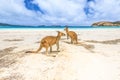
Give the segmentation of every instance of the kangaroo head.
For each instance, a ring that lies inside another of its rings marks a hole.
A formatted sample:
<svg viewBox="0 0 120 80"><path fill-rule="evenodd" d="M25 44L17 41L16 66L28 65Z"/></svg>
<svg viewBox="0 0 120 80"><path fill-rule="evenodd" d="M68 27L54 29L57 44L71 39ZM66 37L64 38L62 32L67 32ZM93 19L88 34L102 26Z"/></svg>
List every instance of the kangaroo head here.
<svg viewBox="0 0 120 80"><path fill-rule="evenodd" d="M65 34L63 32L57 31L58 32L58 36L65 36Z"/></svg>

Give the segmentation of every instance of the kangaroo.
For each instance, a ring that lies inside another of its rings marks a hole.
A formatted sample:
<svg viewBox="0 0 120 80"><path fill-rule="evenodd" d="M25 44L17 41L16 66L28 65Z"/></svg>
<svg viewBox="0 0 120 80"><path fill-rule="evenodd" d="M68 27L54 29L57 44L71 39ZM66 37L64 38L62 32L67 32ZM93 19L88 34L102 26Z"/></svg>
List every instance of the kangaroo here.
<svg viewBox="0 0 120 80"><path fill-rule="evenodd" d="M69 31L67 26L64 30L65 30L67 35L67 39L69 39L70 36L71 40L71 44L75 44L73 43L78 44L78 40L77 35L74 31Z"/></svg>
<svg viewBox="0 0 120 80"><path fill-rule="evenodd" d="M43 47L46 48L46 54L48 54L48 49L50 46L50 52L52 52L52 47L55 43L57 46L57 52L59 49L59 41L61 37L61 36L65 36L65 34L59 31L58 32L57 30L58 34L57 36L48 36L44 37L41 41L40 46L36 51L28 51L25 53L38 53Z"/></svg>

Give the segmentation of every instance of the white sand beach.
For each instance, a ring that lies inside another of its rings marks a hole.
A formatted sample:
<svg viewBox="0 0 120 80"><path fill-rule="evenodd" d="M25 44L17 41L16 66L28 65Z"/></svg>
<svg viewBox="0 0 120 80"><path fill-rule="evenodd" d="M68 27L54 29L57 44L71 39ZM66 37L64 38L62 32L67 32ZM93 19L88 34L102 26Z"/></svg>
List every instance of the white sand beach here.
<svg viewBox="0 0 120 80"><path fill-rule="evenodd" d="M35 53L24 53L29 50L34 50L38 49L40 40L44 37L50 35L56 36L57 34L56 30L0 30L0 80L120 80L120 29L91 29L89 30L72 30L77 33L79 41L80 44L76 45L72 44L70 44L70 39L68 40L67 41L66 36L61 37L60 44L60 52L56 52L56 45L53 46L53 52L48 55L45 54L45 49L42 49L39 53L33 54ZM65 31L61 30L59 30L63 32Z"/></svg>

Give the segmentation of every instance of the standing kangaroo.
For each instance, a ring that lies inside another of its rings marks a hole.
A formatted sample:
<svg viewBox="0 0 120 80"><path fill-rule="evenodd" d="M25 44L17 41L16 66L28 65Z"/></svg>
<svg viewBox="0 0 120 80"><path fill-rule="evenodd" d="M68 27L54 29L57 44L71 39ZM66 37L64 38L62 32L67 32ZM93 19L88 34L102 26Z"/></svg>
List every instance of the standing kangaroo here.
<svg viewBox="0 0 120 80"><path fill-rule="evenodd" d="M59 49L59 41L61 37L61 36L65 36L65 34L59 31L58 30L58 35L56 36L48 36L44 37L41 41L40 46L36 51L28 51L25 53L38 53L43 47L46 48L46 54L48 54L48 49L50 46L50 52L52 52L52 47L55 43L57 46L57 52Z"/></svg>
<svg viewBox="0 0 120 80"><path fill-rule="evenodd" d="M78 44L78 40L77 35L74 31L69 31L67 26L64 30L65 30L67 35L67 39L69 39L70 36L71 40L71 44L75 44L73 43Z"/></svg>

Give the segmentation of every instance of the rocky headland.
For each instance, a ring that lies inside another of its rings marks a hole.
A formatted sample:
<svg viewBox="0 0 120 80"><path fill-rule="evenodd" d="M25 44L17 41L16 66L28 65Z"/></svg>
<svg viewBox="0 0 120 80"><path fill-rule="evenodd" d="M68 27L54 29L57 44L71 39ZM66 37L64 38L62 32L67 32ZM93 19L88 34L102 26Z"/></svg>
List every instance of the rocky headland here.
<svg viewBox="0 0 120 80"><path fill-rule="evenodd" d="M113 22L105 21L99 21L101 22L96 22L91 25L93 26L120 26L120 21Z"/></svg>

